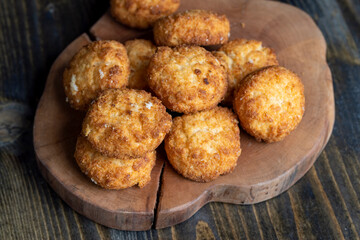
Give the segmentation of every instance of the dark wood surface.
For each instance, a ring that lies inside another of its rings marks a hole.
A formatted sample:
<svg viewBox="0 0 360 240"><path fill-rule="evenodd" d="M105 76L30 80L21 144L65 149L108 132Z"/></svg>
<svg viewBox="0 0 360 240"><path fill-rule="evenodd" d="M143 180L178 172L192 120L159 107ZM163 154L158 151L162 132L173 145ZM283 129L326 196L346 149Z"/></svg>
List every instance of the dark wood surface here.
<svg viewBox="0 0 360 240"><path fill-rule="evenodd" d="M75 212L59 198L41 176L36 164L32 140L32 125L35 110L51 65L59 53L76 37L87 30L108 8L107 1L82 0L40 1L13 1L0 1L0 74L0 184L0 239L45 239L49 238L100 239L143 239L247 239L359 239L360 231L360 205L359 201L360 185L360 145L360 96L360 50L360 5L358 1L351 0L305 1L288 1L293 5L299 7L312 16L322 31L328 44L327 59L333 75L336 106L336 118L333 134L327 146L311 169L302 179L286 192L275 198L266 202L247 206L219 203L211 203L206 205L189 220L174 227L143 232L126 232L107 228L97 224Z"/></svg>

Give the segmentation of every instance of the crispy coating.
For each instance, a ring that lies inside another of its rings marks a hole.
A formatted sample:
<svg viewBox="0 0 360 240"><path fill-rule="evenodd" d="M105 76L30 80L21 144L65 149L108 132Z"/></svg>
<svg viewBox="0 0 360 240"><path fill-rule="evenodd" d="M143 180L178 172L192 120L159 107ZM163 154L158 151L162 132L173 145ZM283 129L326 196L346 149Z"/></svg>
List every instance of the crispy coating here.
<svg viewBox="0 0 360 240"><path fill-rule="evenodd" d="M145 186L151 179L151 173L156 161L156 151L150 152L143 156L138 158L124 158L126 159L110 158L105 156L96 151L85 137L79 135L77 142L75 153L75 159L82 172L86 174L95 184L107 189L122 189L131 187L137 185L141 188Z"/></svg>
<svg viewBox="0 0 360 240"><path fill-rule="evenodd" d="M158 45L169 46L176 46L185 44L194 45L200 45L205 46L210 45L223 44L227 42L230 35L230 23L226 16L214 13L210 11L202 10L190 10L183 12L159 19L154 25L153 31L155 43Z"/></svg>
<svg viewBox="0 0 360 240"><path fill-rule="evenodd" d="M166 111L160 100L148 93L142 90L126 89L110 89L104 91L92 104L89 109L83 123L82 132L99 152L109 157L123 158L128 156L133 157L139 157L147 153L155 150L163 140L165 136L170 130L172 122L172 118Z"/></svg>
<svg viewBox="0 0 360 240"><path fill-rule="evenodd" d="M190 113L207 109L213 108L222 100L227 88L226 74L224 69L216 58L212 54L201 47L195 46L180 46L173 49L168 47L159 47L156 53L150 62L148 70L148 83L150 87L154 92L163 102L166 107L174 111L184 113Z"/></svg>
<svg viewBox="0 0 360 240"><path fill-rule="evenodd" d="M175 12L178 8L180 4L180 0L110 0L110 8L112 16L118 21L130 27L138 28L143 29L151 27L155 21L162 17L167 16Z"/></svg>
<svg viewBox="0 0 360 240"><path fill-rule="evenodd" d="M176 171L185 177L195 181L206 182L213 180L221 175L231 172L235 168L238 159L241 153L240 142L240 133L236 116L232 111L227 108L217 107L216 108L174 118L172 129L165 139L165 148L167 155L169 161Z"/></svg>
<svg viewBox="0 0 360 240"><path fill-rule="evenodd" d="M130 71L129 60L124 46L120 43L116 41L97 41L89 44L80 49L71 60L69 66L65 70L63 76L63 83L67 100L74 109L81 110L86 110L91 101L96 98L101 91L110 88L121 88L127 86Z"/></svg>
<svg viewBox="0 0 360 240"><path fill-rule="evenodd" d="M247 76L240 85L239 89L235 95L234 104L233 104L235 112L237 113L242 127L251 135L255 137L258 141L272 142L281 141L293 130L297 127L301 120L305 109L304 87L299 77L294 73L281 66L270 66L257 71Z"/></svg>
<svg viewBox="0 0 360 240"><path fill-rule="evenodd" d="M141 39L136 39L125 42L125 45L130 62L130 74L128 86L129 88L140 89L144 90L148 89L147 78L147 70L151 57L155 54L156 46L152 44L152 42L147 40Z"/></svg>
<svg viewBox="0 0 360 240"><path fill-rule="evenodd" d="M278 65L278 63L275 52L271 49L263 46L261 41L241 39L237 39L224 44L218 51L213 53L220 61L225 68L228 75L228 88L227 92L225 96L224 103L231 104L234 96L234 92L241 81L244 77L250 73L263 67L274 65Z"/></svg>

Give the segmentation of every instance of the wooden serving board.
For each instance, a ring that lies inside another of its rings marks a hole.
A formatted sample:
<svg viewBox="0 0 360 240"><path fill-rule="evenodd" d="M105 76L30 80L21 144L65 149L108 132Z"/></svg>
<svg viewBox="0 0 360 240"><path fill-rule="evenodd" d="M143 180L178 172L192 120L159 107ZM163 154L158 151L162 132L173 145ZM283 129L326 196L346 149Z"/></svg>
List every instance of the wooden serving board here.
<svg viewBox="0 0 360 240"><path fill-rule="evenodd" d="M114 228L125 230L147 230L154 226L159 229L176 224L186 220L205 204L212 201L216 201L240 204L252 204L272 198L287 190L309 170L326 144L331 134L334 122L334 98L331 74L326 61L326 43L320 31L308 15L295 7L280 3L268 1L225 0L221 1L200 1L182 0L180 11L194 8L207 9L226 14L231 23L231 39L244 38L262 40L265 46L270 46L276 51L280 64L296 72L302 79L305 87L306 107L303 119L297 129L281 142L268 144L256 142L254 138L241 131L241 141L242 153L233 173L223 176L210 183L199 183L188 180L177 174L168 163L163 149L159 148L157 163L152 173L152 181L143 189L136 187L123 190L105 190L95 185L80 172L73 157L76 139L80 131L83 114L72 110L66 102L62 84L62 71L79 48L90 42L89 36L83 34L66 48L55 61L50 71L44 92L37 109L34 125L34 144L40 170L53 189L76 211L101 224ZM116 23L107 12L89 31L97 39L114 39L122 42L135 38L152 38L151 30L141 31L128 28Z"/></svg>

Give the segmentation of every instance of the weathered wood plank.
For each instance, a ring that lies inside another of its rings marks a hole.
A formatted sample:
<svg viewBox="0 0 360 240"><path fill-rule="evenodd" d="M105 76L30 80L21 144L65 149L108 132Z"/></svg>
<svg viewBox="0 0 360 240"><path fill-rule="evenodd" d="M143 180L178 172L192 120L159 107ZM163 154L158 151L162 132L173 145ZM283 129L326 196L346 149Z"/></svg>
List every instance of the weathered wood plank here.
<svg viewBox="0 0 360 240"><path fill-rule="evenodd" d="M243 206L213 203L207 205L188 221L171 228L141 232L126 232L109 229L98 225L73 212L49 187L40 175L36 165L32 145L31 129L27 126L27 131L11 143L0 147L0 225L0 239L46 239L52 230L54 234L53 239L79 239L87 237L94 239L171 239L173 231L176 237L185 236L190 239L213 236L217 239L236 236L247 239L262 239L255 218L253 208L258 212L265 207L273 228L279 237L291 235L290 239L336 239L329 226L329 218L321 209L324 204L320 194L315 191L318 187L309 173L287 192L268 202L253 206ZM349 225L350 221L342 222L346 215L340 216L337 212L337 198L342 202L338 211L347 208L355 230L359 236L360 230L360 213L359 208L360 178L359 145L360 125L359 85L360 67L359 53L360 41L359 25L360 7L357 0L331 0L327 1L297 0L283 0L301 8L311 15L322 31L328 44L327 58L333 75L337 115L333 135L327 147L315 164L315 168L318 178L331 205L345 238L355 240L354 230L349 230L348 236L343 228ZM27 105L32 115L42 93L45 80L51 65L59 52L81 33L86 31L107 9L108 1L92 0L33 0L25 1L5 0L0 2L0 103L15 101ZM294 223L276 223L279 218L294 216ZM230 229L225 223L232 221L236 229ZM273 214L281 206L280 217ZM93 236L87 233L90 224L91 232ZM263 236L270 234L262 232ZM54 225L48 229L49 224ZM328 175L332 172L333 177Z"/></svg>

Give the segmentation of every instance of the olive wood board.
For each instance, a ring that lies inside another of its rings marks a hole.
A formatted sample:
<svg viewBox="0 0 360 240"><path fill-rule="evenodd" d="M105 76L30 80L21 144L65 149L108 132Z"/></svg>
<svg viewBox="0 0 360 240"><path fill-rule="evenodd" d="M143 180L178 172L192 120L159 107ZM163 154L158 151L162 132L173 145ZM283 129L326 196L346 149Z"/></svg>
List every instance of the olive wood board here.
<svg viewBox="0 0 360 240"><path fill-rule="evenodd" d="M326 62L326 43L320 31L310 17L301 10L286 4L269 1L224 0L220 1L198 1L182 0L179 11L187 9L207 9L226 14L231 24L231 34L230 39L243 38L261 40L265 46L273 48L277 54L280 65L284 66L298 74L302 79L305 89L305 114L297 129L281 142L268 144L259 142L241 130L241 143L242 153L233 172L208 183L199 183L188 180L176 173L168 163L162 145L158 149L157 162L152 172L151 182L144 188L134 187L122 190L105 190L92 183L78 168L73 156L77 137L80 132L82 119L84 114L71 109L65 101L65 96L62 85L62 73L72 56L83 46L91 41L87 34L83 34L69 45L59 56L53 64L47 79L45 89L37 109L34 124L34 145L40 171L51 186L70 207L96 222L112 228L137 231L172 226L189 218L206 203L214 201L238 204L253 204L272 198L287 190L309 170L326 144L332 132L335 112L333 88L331 73ZM107 12L89 31L97 39L112 39L122 42L136 38L152 38L152 30L137 30L128 28L114 21Z"/></svg>

